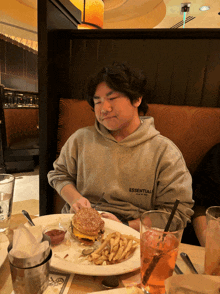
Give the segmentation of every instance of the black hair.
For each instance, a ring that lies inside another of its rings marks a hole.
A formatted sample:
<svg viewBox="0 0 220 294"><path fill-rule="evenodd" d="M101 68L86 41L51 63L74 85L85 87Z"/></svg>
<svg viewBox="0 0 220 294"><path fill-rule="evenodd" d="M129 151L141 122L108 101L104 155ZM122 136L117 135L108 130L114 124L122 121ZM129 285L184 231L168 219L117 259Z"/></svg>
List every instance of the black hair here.
<svg viewBox="0 0 220 294"><path fill-rule="evenodd" d="M100 83L105 82L108 86L110 88L115 91L122 93L129 98L132 105L138 98L142 96L142 101L138 109L138 113L144 115L147 111L148 107L146 99L147 99L147 81L145 76L141 70L137 70L130 67L127 63L123 63L113 62L112 65L102 68L98 73L91 77L87 84L86 91L86 99L94 110L94 103L93 98L97 87Z"/></svg>

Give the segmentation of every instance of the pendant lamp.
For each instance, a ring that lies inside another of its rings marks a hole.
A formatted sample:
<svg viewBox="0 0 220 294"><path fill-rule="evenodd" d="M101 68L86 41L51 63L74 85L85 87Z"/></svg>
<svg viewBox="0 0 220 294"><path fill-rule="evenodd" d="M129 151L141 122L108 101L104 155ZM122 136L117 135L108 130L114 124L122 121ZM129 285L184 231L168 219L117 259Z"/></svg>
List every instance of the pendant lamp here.
<svg viewBox="0 0 220 294"><path fill-rule="evenodd" d="M103 28L104 8L104 4L102 0L70 0L82 13L82 20L81 18L82 24L78 25L78 29L101 29Z"/></svg>

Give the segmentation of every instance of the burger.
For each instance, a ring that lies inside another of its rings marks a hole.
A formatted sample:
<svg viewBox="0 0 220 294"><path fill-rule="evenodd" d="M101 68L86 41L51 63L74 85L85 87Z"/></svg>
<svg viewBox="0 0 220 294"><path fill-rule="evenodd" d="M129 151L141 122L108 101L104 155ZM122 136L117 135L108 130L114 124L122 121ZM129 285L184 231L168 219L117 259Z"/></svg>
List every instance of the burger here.
<svg viewBox="0 0 220 294"><path fill-rule="evenodd" d="M72 219L72 232L75 237L82 243L86 245L93 245L93 244L96 240L100 239L102 235L104 232L104 224L105 224L101 217L101 216L95 209L91 208L83 208L76 212Z"/></svg>

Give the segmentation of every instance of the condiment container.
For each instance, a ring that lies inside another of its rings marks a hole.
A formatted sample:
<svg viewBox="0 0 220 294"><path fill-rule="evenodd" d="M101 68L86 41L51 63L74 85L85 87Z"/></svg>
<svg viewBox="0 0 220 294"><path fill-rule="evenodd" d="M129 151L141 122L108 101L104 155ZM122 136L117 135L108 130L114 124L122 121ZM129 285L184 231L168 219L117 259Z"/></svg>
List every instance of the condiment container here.
<svg viewBox="0 0 220 294"><path fill-rule="evenodd" d="M13 287L15 294L42 294L48 286L49 282L49 275L50 263L52 255L52 251L50 246L42 253L32 257L26 258L17 258L11 255L10 252L12 245L11 243L8 247L8 254L10 265L11 274ZM50 239L47 235L43 234L43 238L42 241L48 240L50 245Z"/></svg>
<svg viewBox="0 0 220 294"><path fill-rule="evenodd" d="M49 237L51 241L51 246L58 245L63 242L67 230L63 227L60 225L50 225L45 228L43 232L45 235L49 236Z"/></svg>

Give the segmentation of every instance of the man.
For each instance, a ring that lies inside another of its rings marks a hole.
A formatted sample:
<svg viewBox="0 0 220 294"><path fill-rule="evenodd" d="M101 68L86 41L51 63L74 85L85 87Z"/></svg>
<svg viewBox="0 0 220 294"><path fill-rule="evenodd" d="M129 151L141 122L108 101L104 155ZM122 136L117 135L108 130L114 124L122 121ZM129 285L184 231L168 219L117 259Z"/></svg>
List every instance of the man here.
<svg viewBox="0 0 220 294"><path fill-rule="evenodd" d="M94 109L96 119L95 126L79 129L69 138L63 147L59 157L54 163L54 169L48 173L48 179L50 184L61 196L66 201L65 212L72 212L84 207L94 206L101 196L98 207L100 211L104 211L103 217L113 219L127 224L134 229L139 230L140 214L147 210L159 209L171 211L176 199L180 199L177 215L186 223L193 213L191 209L194 202L192 198L191 177L182 155L177 147L167 138L161 136L154 126L154 121L152 117L140 117L138 114L147 112L146 77L140 72L135 70L124 64L114 63L112 65L103 69L89 81L87 89L87 100Z"/></svg>
<svg viewBox="0 0 220 294"><path fill-rule="evenodd" d="M207 226L206 215L206 211L209 207L214 206L220 206L220 151L220 142L211 148L204 157L194 174L193 179L193 184L194 198L195 202L194 209L195 213L192 220L192 224L195 231L195 233L189 225L185 233L191 232L190 238L193 239L198 240L201 246L205 247L206 239L206 232Z"/></svg>

